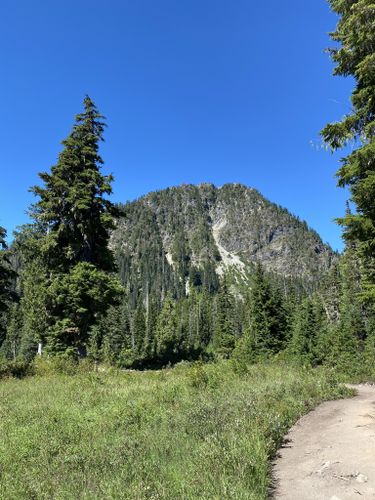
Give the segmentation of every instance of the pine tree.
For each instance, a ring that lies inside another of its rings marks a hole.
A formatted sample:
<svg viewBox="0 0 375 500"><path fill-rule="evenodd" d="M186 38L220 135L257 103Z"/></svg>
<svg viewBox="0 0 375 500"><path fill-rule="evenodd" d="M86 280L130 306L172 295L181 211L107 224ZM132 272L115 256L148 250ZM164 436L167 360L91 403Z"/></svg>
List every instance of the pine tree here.
<svg viewBox="0 0 375 500"><path fill-rule="evenodd" d="M322 131L323 139L332 150L337 150L352 142L358 147L342 160L342 165L337 174L339 187L349 187L356 210L355 214L348 213L338 221L344 228L344 236L347 241L354 241L358 243L358 250L363 262L363 298L375 307L375 129L375 82L374 75L375 53L375 12L373 0L329 0L331 7L340 17L337 27L331 38L340 45L330 50L331 56L336 65L334 75L354 77L355 85L351 98L353 110L339 122L328 124Z"/></svg>
<svg viewBox="0 0 375 500"><path fill-rule="evenodd" d="M108 274L114 267L112 254L108 247L109 232L113 227L113 217L115 210L111 202L106 198L111 192L112 177L103 175L100 171L103 161L99 154L99 144L103 139L104 119L88 96L84 99L84 112L76 116L76 121L70 134L62 143L64 147L50 173L45 172L40 174L45 187L33 187L31 191L40 198L32 207L31 214L43 230L45 234L41 242L41 251L49 280L47 304L51 322L47 337L47 349L52 353L78 353L84 356L89 338L90 329L106 311L109 305L116 303L121 293L121 288L117 279Z"/></svg>

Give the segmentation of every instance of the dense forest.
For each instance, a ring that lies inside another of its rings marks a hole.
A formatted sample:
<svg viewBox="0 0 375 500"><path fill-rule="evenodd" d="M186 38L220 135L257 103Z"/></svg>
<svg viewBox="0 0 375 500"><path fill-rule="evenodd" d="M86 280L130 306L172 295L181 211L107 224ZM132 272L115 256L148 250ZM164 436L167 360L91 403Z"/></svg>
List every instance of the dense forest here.
<svg viewBox="0 0 375 500"><path fill-rule="evenodd" d="M371 371L375 360L375 114L374 29L369 29L371 4L362 1L332 0L332 7L341 17L332 39L340 45L331 50L337 75L354 77L356 84L352 97L352 112L340 122L327 125L322 132L324 143L335 151L352 141L356 147L343 159L337 175L339 185L348 187L351 194L345 215L340 219L346 246L342 255L335 254L308 226L283 208L271 203L255 190L234 183L218 188L210 184L195 186L188 185L148 194L138 201L116 206L110 200L113 178L102 173L103 161L98 151L105 127L104 118L87 95L55 165L47 172L39 173L42 185L31 187L37 201L28 209L33 222L17 231L11 244L7 248L5 228L0 229L0 351L5 364L29 363L37 356L60 357L78 360L84 358L121 367L145 368L165 366L181 360L212 360L230 358L239 365L274 356L296 359L312 366L326 364L353 373Z"/></svg>

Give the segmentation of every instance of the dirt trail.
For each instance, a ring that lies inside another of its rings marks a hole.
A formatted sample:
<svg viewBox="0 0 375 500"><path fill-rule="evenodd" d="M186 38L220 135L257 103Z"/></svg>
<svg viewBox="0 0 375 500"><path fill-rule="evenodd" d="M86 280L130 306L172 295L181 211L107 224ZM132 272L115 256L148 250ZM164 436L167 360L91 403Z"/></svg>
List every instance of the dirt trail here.
<svg viewBox="0 0 375 500"><path fill-rule="evenodd" d="M354 387L358 395L351 399L327 402L299 420L289 433L274 465L275 492L273 498L287 500L320 500L375 499L375 386L359 385Z"/></svg>

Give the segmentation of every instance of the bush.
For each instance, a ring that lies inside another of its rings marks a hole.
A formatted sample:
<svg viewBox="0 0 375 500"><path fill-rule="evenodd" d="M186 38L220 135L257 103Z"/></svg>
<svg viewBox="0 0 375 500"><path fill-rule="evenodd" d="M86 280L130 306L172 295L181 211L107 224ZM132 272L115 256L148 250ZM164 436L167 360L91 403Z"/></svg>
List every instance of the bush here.
<svg viewBox="0 0 375 500"><path fill-rule="evenodd" d="M77 361L73 358L60 356L46 357L37 356L33 363L34 373L39 376L56 375L73 375L82 374L94 371L94 361L87 359Z"/></svg>
<svg viewBox="0 0 375 500"><path fill-rule="evenodd" d="M0 361L0 378L13 377L18 378L22 378L33 373L32 368L28 362L20 360L16 360L14 361Z"/></svg>
<svg viewBox="0 0 375 500"><path fill-rule="evenodd" d="M201 388L207 386L209 381L209 377L204 365L200 362L196 362L189 370L187 376L191 386L197 388Z"/></svg>

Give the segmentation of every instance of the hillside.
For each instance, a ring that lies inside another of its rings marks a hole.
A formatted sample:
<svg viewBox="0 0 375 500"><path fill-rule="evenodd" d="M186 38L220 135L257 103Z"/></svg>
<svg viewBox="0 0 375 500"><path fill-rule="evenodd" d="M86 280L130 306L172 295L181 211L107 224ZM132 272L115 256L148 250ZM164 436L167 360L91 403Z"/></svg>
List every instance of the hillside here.
<svg viewBox="0 0 375 500"><path fill-rule="evenodd" d="M236 269L243 277L250 271L253 264L261 263L266 271L285 278L301 280L306 287L312 287L330 268L337 256L328 245L324 244L318 234L287 210L267 200L256 190L240 184L227 184L219 188L211 184L185 185L154 192L123 206L123 215L118 221L116 230L112 236L111 244L117 255L124 281L136 276L151 285L152 277L159 283L163 279L160 274L167 274L171 281L176 273L183 282L204 282L214 288L216 279L227 269Z"/></svg>

